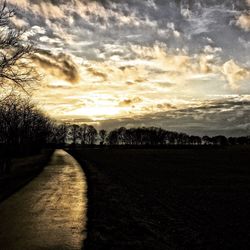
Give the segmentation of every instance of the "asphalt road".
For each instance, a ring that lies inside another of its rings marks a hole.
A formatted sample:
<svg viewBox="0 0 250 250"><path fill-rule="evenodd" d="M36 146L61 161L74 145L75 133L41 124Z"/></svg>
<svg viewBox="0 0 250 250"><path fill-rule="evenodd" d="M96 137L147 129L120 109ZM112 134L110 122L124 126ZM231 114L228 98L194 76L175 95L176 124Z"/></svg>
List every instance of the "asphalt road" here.
<svg viewBox="0 0 250 250"><path fill-rule="evenodd" d="M0 204L0 249L9 250L34 250L46 249L61 250L68 249L72 250L77 249L81 249L86 235L85 229L87 200L86 195L86 185L85 176L80 166L72 156L62 150L56 150L51 159L50 163L47 165L42 173L22 189Z"/></svg>

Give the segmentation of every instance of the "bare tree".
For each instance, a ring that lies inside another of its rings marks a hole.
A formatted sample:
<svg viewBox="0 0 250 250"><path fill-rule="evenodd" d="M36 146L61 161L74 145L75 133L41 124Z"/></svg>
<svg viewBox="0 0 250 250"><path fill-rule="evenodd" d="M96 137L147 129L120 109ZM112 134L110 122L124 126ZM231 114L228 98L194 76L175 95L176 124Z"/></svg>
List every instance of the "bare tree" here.
<svg viewBox="0 0 250 250"><path fill-rule="evenodd" d="M101 141L100 142L100 143L102 146L105 142L107 135L107 131L103 129L99 131L99 136Z"/></svg>
<svg viewBox="0 0 250 250"><path fill-rule="evenodd" d="M89 127L87 124L83 124L82 126L81 124L80 130L81 144L83 145L87 144L87 140Z"/></svg>
<svg viewBox="0 0 250 250"><path fill-rule="evenodd" d="M38 144L42 145L47 142L48 137L51 130L52 125L52 121L38 109L36 107L29 98L23 98L17 95L12 95L1 103L0 110L0 118L1 122L0 129L0 143L5 144L14 145Z"/></svg>
<svg viewBox="0 0 250 250"><path fill-rule="evenodd" d="M56 142L60 144L64 144L66 143L66 139L68 131L68 129L66 125L64 124L60 124L58 125L57 126L57 132L56 137L57 135L57 140Z"/></svg>
<svg viewBox="0 0 250 250"><path fill-rule="evenodd" d="M95 144L96 138L98 134L96 129L91 125L89 125L88 128L88 132L87 136L88 140L88 144L92 144L91 145Z"/></svg>
<svg viewBox="0 0 250 250"><path fill-rule="evenodd" d="M47 142L51 144L58 144L63 145L65 144L67 140L68 130L68 126L66 124L62 123L55 122L51 121L51 125L50 134Z"/></svg>
<svg viewBox="0 0 250 250"><path fill-rule="evenodd" d="M30 98L23 98L17 95L12 94L7 98L1 102L0 109L0 174L6 172L8 169L9 164L12 157L18 155L28 155L37 152L45 146L49 139L52 131L53 126L52 122L49 117L45 115L31 102Z"/></svg>
<svg viewBox="0 0 250 250"><path fill-rule="evenodd" d="M115 145L119 144L118 134L118 130L116 129L111 131L110 131L107 137L107 141L109 145Z"/></svg>
<svg viewBox="0 0 250 250"><path fill-rule="evenodd" d="M0 87L4 88L12 89L18 87L27 92L27 89L30 84L39 80L39 76L35 69L32 65L30 57L35 51L32 45L27 41L23 38L24 30L18 30L11 22L11 18L15 15L15 11L7 7L6 1L4 1L0 7Z"/></svg>
<svg viewBox="0 0 250 250"><path fill-rule="evenodd" d="M91 125L83 124L82 126L81 124L80 131L80 140L82 145L90 144L94 144L96 140L97 134L98 134L96 129L92 126Z"/></svg>
<svg viewBox="0 0 250 250"><path fill-rule="evenodd" d="M80 135L80 126L75 124L71 125L70 124L68 131L69 129L69 135L73 145L77 145L76 144L80 139L81 138Z"/></svg>

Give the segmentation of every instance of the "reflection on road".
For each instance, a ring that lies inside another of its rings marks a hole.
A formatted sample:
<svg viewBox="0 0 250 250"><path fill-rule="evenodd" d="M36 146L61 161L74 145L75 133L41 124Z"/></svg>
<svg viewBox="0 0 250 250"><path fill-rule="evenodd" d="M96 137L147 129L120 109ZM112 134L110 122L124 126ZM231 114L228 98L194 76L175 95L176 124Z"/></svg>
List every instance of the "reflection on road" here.
<svg viewBox="0 0 250 250"><path fill-rule="evenodd" d="M52 157L51 161L41 174L21 190L0 204L0 249L15 249L19 250L46 249L81 249L83 241L85 237L86 211L87 202L86 195L86 184L85 177L81 168L74 158L62 150L56 150Z"/></svg>

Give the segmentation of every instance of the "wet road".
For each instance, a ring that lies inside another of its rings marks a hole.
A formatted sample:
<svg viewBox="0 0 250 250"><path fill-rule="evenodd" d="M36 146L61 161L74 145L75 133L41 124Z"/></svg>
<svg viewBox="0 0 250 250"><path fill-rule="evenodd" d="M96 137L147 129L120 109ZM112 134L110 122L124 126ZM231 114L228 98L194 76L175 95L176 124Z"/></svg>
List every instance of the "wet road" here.
<svg viewBox="0 0 250 250"><path fill-rule="evenodd" d="M84 174L81 168L74 158L62 150L56 150L51 159L50 163L45 168L43 172L26 186L22 189L0 204L0 249L8 250L11 249L15 250L51 249L56 250L71 249L81 249L85 236L86 208L87 204L86 193L86 183Z"/></svg>

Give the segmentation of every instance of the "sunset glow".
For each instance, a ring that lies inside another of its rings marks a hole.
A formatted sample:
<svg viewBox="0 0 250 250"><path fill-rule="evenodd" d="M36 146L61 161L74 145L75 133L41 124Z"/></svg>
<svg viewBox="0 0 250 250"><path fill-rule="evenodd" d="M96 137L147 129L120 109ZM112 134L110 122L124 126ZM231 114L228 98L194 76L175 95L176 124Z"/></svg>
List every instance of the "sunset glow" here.
<svg viewBox="0 0 250 250"><path fill-rule="evenodd" d="M34 99L50 114L59 119L71 121L75 119L81 123L99 121L99 127L110 129L119 126L161 126L165 128L200 134L232 133L237 135L249 133L250 129L250 108L250 22L249 1L210 1L168 1L159 0L137 1L101 1L59 0L55 1L9 0L9 4L16 9L17 16L12 20L14 25L26 28L26 38L34 42L39 50L33 57L33 61L40 73L45 77L34 93Z"/></svg>

